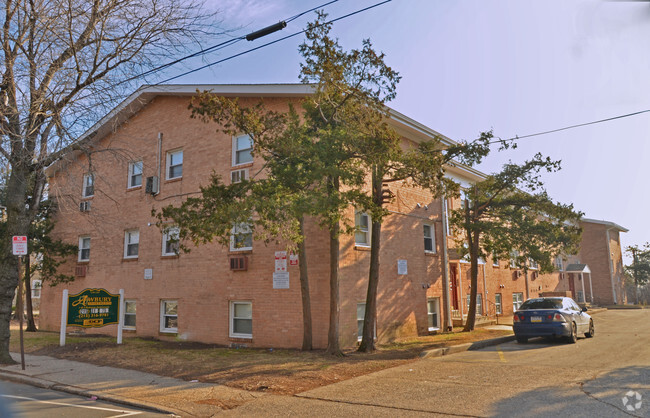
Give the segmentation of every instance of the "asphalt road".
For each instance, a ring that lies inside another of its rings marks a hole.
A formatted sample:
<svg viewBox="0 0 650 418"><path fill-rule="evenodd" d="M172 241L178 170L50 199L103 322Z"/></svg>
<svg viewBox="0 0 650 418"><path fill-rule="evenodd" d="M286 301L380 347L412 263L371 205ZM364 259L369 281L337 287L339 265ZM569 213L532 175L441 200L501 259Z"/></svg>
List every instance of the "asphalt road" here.
<svg viewBox="0 0 650 418"><path fill-rule="evenodd" d="M97 418L104 417L130 417L139 418L162 417L167 415L148 412L132 408L59 392L10 382L3 382L0 386L0 417L42 418L61 417Z"/></svg>
<svg viewBox="0 0 650 418"><path fill-rule="evenodd" d="M508 343L484 349L424 360L309 391L294 397L269 396L261 398L225 413L238 416L420 416L577 417L650 417L650 310L611 310L594 315L595 338L578 340L577 344L531 339L528 344Z"/></svg>

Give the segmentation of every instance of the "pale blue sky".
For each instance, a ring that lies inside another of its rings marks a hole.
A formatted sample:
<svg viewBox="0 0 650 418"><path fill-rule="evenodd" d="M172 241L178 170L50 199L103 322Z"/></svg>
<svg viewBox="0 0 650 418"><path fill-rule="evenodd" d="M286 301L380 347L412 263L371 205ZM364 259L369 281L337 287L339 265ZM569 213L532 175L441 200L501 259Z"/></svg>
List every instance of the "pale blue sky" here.
<svg viewBox="0 0 650 418"><path fill-rule="evenodd" d="M393 108L455 140L474 139L480 131L494 129L495 135L507 138L620 115L650 108L650 2L587 0L394 0L389 3L336 23L333 31L345 48L358 47L364 38L370 38L377 49L387 53L387 62L403 75ZM520 161L539 152L562 161L562 171L545 177L547 189L553 198L564 203L572 203L588 217L615 222L631 230L622 236L623 246L650 241L650 218L645 212L650 203L647 182L650 172L650 112L639 116L548 135L520 140L518 150L492 154L479 169L492 173L510 159ZM193 83L276 83L297 82L300 57L296 48L303 38L299 36L174 81ZM225 27L244 27L235 35L243 35L326 2L322 0L219 0ZM303 29L306 22L314 18L311 13L292 22L283 31L253 42L243 41L203 60L211 62ZM368 0L340 0L326 9L333 18L376 3Z"/></svg>

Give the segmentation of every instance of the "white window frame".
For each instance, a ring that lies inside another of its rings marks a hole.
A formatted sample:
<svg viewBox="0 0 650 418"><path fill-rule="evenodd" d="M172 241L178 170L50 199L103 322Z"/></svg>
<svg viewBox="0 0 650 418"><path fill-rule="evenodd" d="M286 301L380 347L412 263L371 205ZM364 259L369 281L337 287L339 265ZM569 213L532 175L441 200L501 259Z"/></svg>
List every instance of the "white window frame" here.
<svg viewBox="0 0 650 418"><path fill-rule="evenodd" d="M495 306L496 314L500 315L503 314L502 293L495 293Z"/></svg>
<svg viewBox="0 0 650 418"><path fill-rule="evenodd" d="M79 262L83 262L90 261L91 238L91 237L87 235L84 235L79 237L79 241L78 260ZM84 250L88 250L88 257L83 259L82 255ZM84 246L84 240L86 240L87 238L88 247Z"/></svg>
<svg viewBox="0 0 650 418"><path fill-rule="evenodd" d="M35 279L31 281L31 295L32 299L37 299L41 297L42 281L43 280Z"/></svg>
<svg viewBox="0 0 650 418"><path fill-rule="evenodd" d="M556 256L554 262L555 268L559 270L557 271L563 271L564 265L564 261L561 256Z"/></svg>
<svg viewBox="0 0 650 418"><path fill-rule="evenodd" d="M496 254L492 254L492 266L495 267L499 267L499 260Z"/></svg>
<svg viewBox="0 0 650 418"><path fill-rule="evenodd" d="M511 253L509 267L512 268L518 268L517 263L517 259L519 256L519 255L518 251L512 251Z"/></svg>
<svg viewBox="0 0 650 418"><path fill-rule="evenodd" d="M178 333L178 327L173 327L165 328L165 319L168 317L172 318L175 317L178 323L178 301L174 299L165 299L161 300L160 307L160 333ZM176 303L176 314L167 314L165 308L167 303Z"/></svg>
<svg viewBox="0 0 650 418"><path fill-rule="evenodd" d="M253 327L253 313L252 301L230 301L230 307L229 324L230 322L229 331L229 336L232 338L241 338L252 339L253 337L252 331ZM234 325L236 319L241 320L249 320L251 324L251 334L241 333L235 332L235 323ZM250 317L235 317L235 305L250 305Z"/></svg>
<svg viewBox="0 0 650 418"><path fill-rule="evenodd" d="M139 230L137 229L125 230L124 243L124 252L123 257L126 259L137 259L139 255ZM136 255L129 255L128 253L129 245L136 245ZM135 235L136 240L134 243L132 239Z"/></svg>
<svg viewBox="0 0 650 418"><path fill-rule="evenodd" d="M235 225L234 225L231 231L230 244L230 251L249 251L253 249L253 234L249 223L240 223ZM241 247L237 247L236 237L237 235L250 236L250 246Z"/></svg>
<svg viewBox="0 0 650 418"><path fill-rule="evenodd" d="M477 293L477 305L476 314L483 316L483 312L482 293ZM471 294L467 294L466 299L466 307L469 312L469 307L471 298Z"/></svg>
<svg viewBox="0 0 650 418"><path fill-rule="evenodd" d="M136 188L142 186L143 174L143 160L138 161L130 162L128 168L128 175L127 188ZM133 180L137 177L135 176L139 176L139 184L134 184ZM139 168L139 173L136 172L135 168Z"/></svg>
<svg viewBox="0 0 650 418"><path fill-rule="evenodd" d="M355 210L355 229L356 229L354 237L355 237L355 245L363 247L371 247L371 216L367 213L359 210ZM361 219L367 218L365 229L361 224ZM364 237L363 241L359 238Z"/></svg>
<svg viewBox="0 0 650 418"><path fill-rule="evenodd" d="M238 153L240 152L249 150L252 151L254 147L254 141L250 136L246 134L241 134L243 135L233 136L232 141L232 166L235 167L246 164L250 164L254 161L254 157L251 155L250 161L239 162L237 161ZM239 149L238 146L239 142L239 138L243 138L245 137L249 138L250 142L250 148L243 148Z"/></svg>
<svg viewBox="0 0 650 418"><path fill-rule="evenodd" d="M435 224L431 223L423 223L423 229L424 243L425 253L435 254L437 252L436 249L435 228ZM426 246L428 239L431 243L431 250L426 250ZM430 236L427 236L427 228L428 226Z"/></svg>
<svg viewBox="0 0 650 418"><path fill-rule="evenodd" d="M363 335L363 323L365 319L365 314L366 302L357 303L357 341L362 341ZM375 322L373 336L373 340L376 340L376 334L377 336L376 327L377 323ZM359 311L360 306L363 308ZM360 312L363 314L360 316ZM361 332L358 331L361 330Z"/></svg>
<svg viewBox="0 0 650 418"><path fill-rule="evenodd" d="M512 297L513 295L513 312L515 312L523 303L524 302L523 297L523 292L513 292ZM515 295L517 295L517 298L515 298Z"/></svg>
<svg viewBox="0 0 650 418"><path fill-rule="evenodd" d="M529 258L528 260L529 262L529 266L531 270L539 270L539 264L535 261L533 259Z"/></svg>
<svg viewBox="0 0 650 418"><path fill-rule="evenodd" d="M123 318L124 316L123 323L123 328L129 330L135 330L137 325L137 304L135 299L125 299L124 309ZM127 325L127 323L126 319L127 315L132 316L135 318L134 323L136 323L136 325ZM127 305L130 305L128 304L133 304L134 308L134 312L132 313L127 312Z"/></svg>
<svg viewBox="0 0 650 418"><path fill-rule="evenodd" d="M167 244L170 239L174 239L178 240L179 232L179 228L176 226L170 226L164 230L162 237L162 256L177 256L179 253L179 248L173 251L169 252L167 250Z"/></svg>
<svg viewBox="0 0 650 418"><path fill-rule="evenodd" d="M182 178L183 174L183 161L184 163L183 149L178 149L174 150L166 152L166 167L165 171L167 180L170 180ZM173 155L180 155L181 159L180 164L175 164L173 167L181 166L181 174L175 177L171 177L170 169L172 168L171 161Z"/></svg>
<svg viewBox="0 0 650 418"><path fill-rule="evenodd" d="M82 198L86 198L94 196L94 190L95 184L94 177L95 177L93 173L86 173L88 174L84 174L83 178L82 191ZM88 187L92 190L88 193Z"/></svg>
<svg viewBox="0 0 650 418"><path fill-rule="evenodd" d="M436 331L440 329L440 298L427 298L427 317L428 331ZM431 303L435 304L434 305L435 312L431 312ZM434 321L429 320L435 315L436 323L430 324Z"/></svg>

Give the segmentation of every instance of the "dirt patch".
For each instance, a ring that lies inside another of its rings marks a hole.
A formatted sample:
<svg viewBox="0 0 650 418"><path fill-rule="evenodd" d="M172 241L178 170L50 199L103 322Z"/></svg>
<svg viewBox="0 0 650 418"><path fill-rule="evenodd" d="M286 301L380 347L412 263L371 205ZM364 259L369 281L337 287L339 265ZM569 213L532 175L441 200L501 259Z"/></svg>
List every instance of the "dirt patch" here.
<svg viewBox="0 0 650 418"><path fill-rule="evenodd" d="M231 348L199 343L167 341L132 337L124 339L123 345L116 345L114 337L100 336L68 336L66 346L60 348L58 333L45 332L25 333L25 353L49 356L101 365L142 371L179 379L221 384L251 391L258 391L289 395L418 360L421 352L425 350L509 335L509 331L480 329L470 333L453 333L407 339L381 347L374 353L368 354L346 349L342 357L331 356L320 350L305 352L294 350ZM15 352L19 351L18 329L12 329L11 350ZM238 405L221 405L222 400L213 400L224 408L232 408Z"/></svg>

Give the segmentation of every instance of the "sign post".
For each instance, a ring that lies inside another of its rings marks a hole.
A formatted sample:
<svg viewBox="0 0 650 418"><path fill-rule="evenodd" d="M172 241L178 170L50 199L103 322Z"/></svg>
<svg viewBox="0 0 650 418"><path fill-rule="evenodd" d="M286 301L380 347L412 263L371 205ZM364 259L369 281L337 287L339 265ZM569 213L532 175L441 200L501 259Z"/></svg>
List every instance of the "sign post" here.
<svg viewBox="0 0 650 418"><path fill-rule="evenodd" d="M101 327L113 324L118 324L118 344L122 343L121 311L120 307L122 303L124 291L121 288L119 294L111 294L107 290L99 288L90 288L73 295L69 295L67 290L63 291L60 345L65 345L65 331L67 326L77 326L85 328L90 328Z"/></svg>
<svg viewBox="0 0 650 418"><path fill-rule="evenodd" d="M18 291L16 305L19 321L19 330L21 354L21 364L22 370L25 370L24 347L23 325L24 319L23 290L23 278L21 274L21 256L28 254L27 236L12 236L12 254L18 256Z"/></svg>

